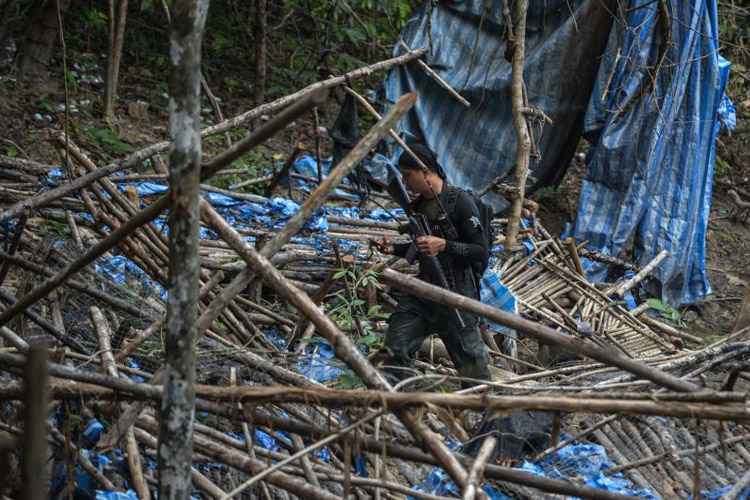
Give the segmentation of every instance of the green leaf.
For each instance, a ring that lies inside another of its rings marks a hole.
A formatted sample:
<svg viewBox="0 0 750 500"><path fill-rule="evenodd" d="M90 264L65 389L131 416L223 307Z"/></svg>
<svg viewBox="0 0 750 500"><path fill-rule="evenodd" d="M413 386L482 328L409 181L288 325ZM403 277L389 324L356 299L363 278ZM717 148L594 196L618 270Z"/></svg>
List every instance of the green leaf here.
<svg viewBox="0 0 750 500"><path fill-rule="evenodd" d="M336 387L340 389L347 390L353 389L364 386L362 380L356 375L352 373L346 373L341 375L337 381Z"/></svg>
<svg viewBox="0 0 750 500"><path fill-rule="evenodd" d="M679 323L681 318L681 314L674 308L658 299L653 298L647 300L647 303L651 309L658 311L661 316L675 323Z"/></svg>
<svg viewBox="0 0 750 500"><path fill-rule="evenodd" d="M368 347L380 342L382 341L381 337L371 334L370 334L360 338L360 342L368 346Z"/></svg>
<svg viewBox="0 0 750 500"><path fill-rule="evenodd" d="M341 269L334 274L333 279L336 280L343 278L345 276L346 276L348 271L345 269Z"/></svg>

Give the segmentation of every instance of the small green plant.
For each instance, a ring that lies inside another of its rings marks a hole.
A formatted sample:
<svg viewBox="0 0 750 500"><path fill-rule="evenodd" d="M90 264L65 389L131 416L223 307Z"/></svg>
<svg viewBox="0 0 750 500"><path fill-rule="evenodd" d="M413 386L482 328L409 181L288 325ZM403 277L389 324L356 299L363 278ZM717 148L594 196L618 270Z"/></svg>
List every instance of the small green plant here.
<svg viewBox="0 0 750 500"><path fill-rule="evenodd" d="M60 239L64 239L68 237L68 226L61 222L53 220L47 220L45 223L46 234L53 234Z"/></svg>
<svg viewBox="0 0 750 500"><path fill-rule="evenodd" d="M668 304L665 303L658 299L653 298L646 300L650 308L658 312L660 317L669 321L677 325L681 325L681 316L680 312Z"/></svg>
<svg viewBox="0 0 750 500"><path fill-rule="evenodd" d="M101 10L92 6L91 8L85 9L83 13L83 19L86 25L90 30L104 32L108 29L108 19L106 14Z"/></svg>
<svg viewBox="0 0 750 500"><path fill-rule="evenodd" d="M82 131L88 140L100 146L106 152L114 156L120 156L132 152L133 148L128 144L120 140L112 129L105 127L99 127L92 125L82 127Z"/></svg>
<svg viewBox="0 0 750 500"><path fill-rule="evenodd" d="M715 162L715 177L723 177L730 173L731 168L730 164L718 155L717 154Z"/></svg>
<svg viewBox="0 0 750 500"><path fill-rule="evenodd" d="M359 291L370 287L381 288L379 281L378 274L372 270L367 270L360 272L355 268L341 268L334 275L334 279L344 281L345 288L336 292L335 306L327 312L342 330L350 332L359 331L362 335L357 339L357 343L371 350L380 349L383 345L383 338L373 330L373 321L388 319L388 315L383 312L381 306L376 304L368 307L367 302L359 297Z"/></svg>
<svg viewBox="0 0 750 500"><path fill-rule="evenodd" d="M340 376L336 381L336 388L343 390L351 390L361 388L365 386L363 382L355 373L348 372Z"/></svg>
<svg viewBox="0 0 750 500"><path fill-rule="evenodd" d="M36 100L34 104L38 110L50 113L54 112L53 106L50 100L46 96Z"/></svg>

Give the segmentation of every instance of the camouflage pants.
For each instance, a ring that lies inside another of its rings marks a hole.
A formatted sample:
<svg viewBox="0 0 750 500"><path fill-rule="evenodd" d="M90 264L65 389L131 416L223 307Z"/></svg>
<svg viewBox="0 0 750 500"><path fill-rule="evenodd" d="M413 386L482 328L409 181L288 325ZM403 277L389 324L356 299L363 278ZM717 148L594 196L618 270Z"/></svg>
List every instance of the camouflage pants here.
<svg viewBox="0 0 750 500"><path fill-rule="evenodd" d="M426 338L434 332L439 335L452 359L454 365L460 376L486 380L490 380L488 365L488 352L478 328L478 319L469 313L460 312L466 327L461 327L453 309L409 295L405 295L400 298L396 311L391 315L385 339L385 346L390 357L388 364L407 368L413 365L415 355ZM386 374L397 379L407 378L411 375L408 370L386 369Z"/></svg>

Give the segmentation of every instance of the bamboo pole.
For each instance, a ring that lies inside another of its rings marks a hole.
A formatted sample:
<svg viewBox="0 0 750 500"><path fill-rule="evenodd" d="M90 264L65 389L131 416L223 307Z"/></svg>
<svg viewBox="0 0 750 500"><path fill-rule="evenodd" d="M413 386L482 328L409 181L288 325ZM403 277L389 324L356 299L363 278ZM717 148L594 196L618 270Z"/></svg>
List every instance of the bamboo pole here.
<svg viewBox="0 0 750 500"><path fill-rule="evenodd" d="M615 366L670 389L682 392L693 392L699 389L696 385L680 379L638 361L626 358L573 337L561 334L550 328L457 294L409 277L391 269L385 269L381 277L390 284L431 301L464 310L524 333L546 343L555 345L572 352L579 353L606 364Z"/></svg>

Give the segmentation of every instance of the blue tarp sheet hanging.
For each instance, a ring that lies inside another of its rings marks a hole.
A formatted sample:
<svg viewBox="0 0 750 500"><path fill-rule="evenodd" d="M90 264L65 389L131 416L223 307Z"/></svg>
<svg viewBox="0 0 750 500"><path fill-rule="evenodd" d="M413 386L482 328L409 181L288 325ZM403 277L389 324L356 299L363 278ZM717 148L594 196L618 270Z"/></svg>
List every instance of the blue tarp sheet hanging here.
<svg viewBox="0 0 750 500"><path fill-rule="evenodd" d="M611 32L610 41L598 75L585 121L585 133L594 142L588 160L588 173L583 185L574 235L578 240L588 240L591 248L608 255L618 255L632 237L635 257L643 265L665 249L672 254L654 271L661 287L651 290L663 300L676 305L700 300L711 292L705 266L705 240L710 210L716 138L722 122L728 127L733 127L731 104L724 101L722 121L718 111L723 99L729 68L728 62L719 56L716 2L712 0L670 1L671 40L655 82L644 68L657 64L664 37L659 20L657 5L646 0L632 0L626 20L617 22ZM600 263L587 262L590 278L601 281L608 271ZM642 91L652 86L654 91L642 95Z"/></svg>
<svg viewBox="0 0 750 500"><path fill-rule="evenodd" d="M574 235L580 240L588 240L591 249L616 256L632 238L637 262L644 264L665 248L673 254L656 271L661 299L676 304L698 301L710 292L705 269L705 237L710 205L716 133L734 127L733 107L724 94L729 64L718 55L716 0L668 0L670 37L666 44L658 3L651 0L551 0L529 3L524 77L530 107L542 109L555 122L545 127L538 144L542 159L532 160L531 174L537 181L534 188L559 182L583 134L592 144L588 158L589 170L583 187ZM392 70L385 83L385 99L394 102L402 93L418 91L417 105L399 125L406 138L422 138L436 153L452 184L478 190L496 177L506 177L514 165L516 142L510 111L510 64L504 57L507 49L500 1L469 1L425 2L425 6L406 26L401 36L410 48L427 47L426 63L472 104L467 109L412 63ZM602 280L607 271L603 264L587 263L591 280ZM664 60L654 81L651 74L664 53ZM492 204L501 209L506 203L495 197Z"/></svg>
<svg viewBox="0 0 750 500"><path fill-rule="evenodd" d="M442 1L432 7L428 1L418 15L409 21L401 35L410 48L429 48L425 62L472 104L467 109L428 76L414 63L398 67L390 72L385 83L385 99L393 103L402 94L417 90L418 102L399 126L407 139L422 137L436 154L452 184L477 190L485 186L496 177L508 174L515 162L516 139L511 119L510 89L511 65L505 58L506 48L501 0L468 0L464 1ZM559 180L574 152L581 134L584 115L597 73L600 55L605 51L611 18L606 3L601 1L549 0L543 2L529 2L526 39L526 64L524 74L530 106L542 109L555 123L545 128L539 143L543 158L533 165L533 175L542 184L553 184ZM496 197L492 201L499 210L506 204L503 199ZM395 54L403 53L405 49L397 44Z"/></svg>

